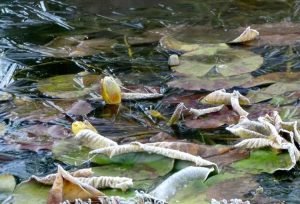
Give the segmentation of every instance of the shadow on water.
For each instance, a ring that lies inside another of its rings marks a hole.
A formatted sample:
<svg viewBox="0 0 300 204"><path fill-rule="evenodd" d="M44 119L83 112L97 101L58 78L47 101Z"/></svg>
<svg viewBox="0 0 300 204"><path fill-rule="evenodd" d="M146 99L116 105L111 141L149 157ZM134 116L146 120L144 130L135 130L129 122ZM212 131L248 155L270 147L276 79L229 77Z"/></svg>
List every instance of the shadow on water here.
<svg viewBox="0 0 300 204"><path fill-rule="evenodd" d="M0 130L1 134L0 149L0 173L11 173L23 180L27 178L32 174L42 175L55 171L55 162L50 151L51 147L45 145L40 148L30 143L36 135L32 133L24 132L24 128L39 124L54 125L60 125L68 131L71 123L69 119L54 107L47 104L44 100L52 100L51 96L40 93L39 82L45 78L63 75L74 75L80 72L87 71L104 75L110 74L116 76L127 86L137 86L141 84L153 87L161 87L169 94L177 91L165 88L168 81L174 77L167 64L167 55L158 48L158 40L164 34L169 34L187 42L200 43L218 43L230 40L233 35L227 31L253 24L268 24L280 22L298 22L300 5L295 1L267 0L263 1L229 0L231 1L161 0L146 1L136 0L115 0L109 1L83 0L50 0L46 1L12 0L5 0L0 2L0 90L12 94L12 98L6 100L1 97L0 112ZM89 112L89 117L93 118L97 128L107 135L113 137L138 134L145 132L157 133L158 127L153 128L153 120L145 119L143 111L154 108L160 110L167 115L171 115L174 106L161 107L153 101L137 104L129 102L127 107L120 110L120 117L114 118L113 113L106 109L101 104L93 103L93 111ZM264 57L264 64L260 69L252 73L253 77L267 73L290 70L299 72L299 45L295 44L263 45L250 49ZM296 203L296 196L299 192L290 186L299 186L299 175L291 184L280 180L273 186L267 182L274 179L274 175L260 175L260 180L267 194L279 200L285 200L290 203ZM62 100L56 103L66 111L75 100ZM51 138L45 133L44 137L37 136L37 139L50 145L58 138ZM199 132L189 132L183 127L179 132L181 138L185 138L189 134L199 135ZM285 192L276 193L279 189L285 189ZM115 121L115 129L110 128ZM136 115L130 111L139 111ZM61 37L61 41L56 37Z"/></svg>

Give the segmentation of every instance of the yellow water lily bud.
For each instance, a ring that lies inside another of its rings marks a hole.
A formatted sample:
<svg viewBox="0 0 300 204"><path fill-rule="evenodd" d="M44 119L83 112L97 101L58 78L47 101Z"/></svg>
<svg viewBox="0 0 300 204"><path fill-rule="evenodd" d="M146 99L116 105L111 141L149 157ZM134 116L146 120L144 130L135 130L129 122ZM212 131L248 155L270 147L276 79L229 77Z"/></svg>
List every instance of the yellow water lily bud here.
<svg viewBox="0 0 300 204"><path fill-rule="evenodd" d="M83 121L76 121L72 123L72 125L71 129L74 135L75 135L80 131L85 129L89 129L97 133L97 131L94 126L91 125L89 121L85 120L86 121L81 122Z"/></svg>
<svg viewBox="0 0 300 204"><path fill-rule="evenodd" d="M102 96L104 100L107 104L120 104L121 102L121 90L119 85L115 80L114 78L107 76L105 78L101 80L102 92Z"/></svg>

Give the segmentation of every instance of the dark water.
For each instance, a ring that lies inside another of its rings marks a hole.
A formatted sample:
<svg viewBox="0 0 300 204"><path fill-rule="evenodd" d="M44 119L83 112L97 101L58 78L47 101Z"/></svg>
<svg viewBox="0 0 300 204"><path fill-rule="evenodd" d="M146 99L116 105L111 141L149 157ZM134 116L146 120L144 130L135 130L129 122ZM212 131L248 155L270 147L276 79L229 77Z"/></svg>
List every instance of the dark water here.
<svg viewBox="0 0 300 204"><path fill-rule="evenodd" d="M147 31L156 30L163 33L167 30L175 30L171 35L190 42L219 42L223 40L229 40L223 34L229 30L253 24L261 24L283 22L298 22L300 17L299 12L300 6L297 1L273 0L258 0L200 1L192 0L188 1L170 0L163 1L157 0L148 1L134 0L113 0L109 1L101 0L67 0L63 1L51 0L32 1L28 0L1 0L0 8L0 88L11 93L16 97L26 97L34 103L38 100L47 98L38 91L36 85L37 81L48 77L66 74L74 74L86 70L101 74L113 74L121 80L126 86L137 85L160 86L165 89L165 83L174 78L167 65L167 55L159 49L157 40L150 40L146 43L131 47L134 56L129 57L127 48L124 44L124 36L143 37ZM13 174L22 180L33 174L40 175L55 171L55 164L50 151L44 150L35 151L18 149L13 143L8 145L9 134L22 128L41 122L31 119L25 120L20 116L13 117L12 113L17 105L12 102L2 102L0 106L0 122L6 126L6 132L0 140L0 173L4 172ZM115 40L116 45L112 51L74 58L51 56L42 51L42 46L59 36L74 36L76 35L84 35L91 39ZM264 56L264 64L260 70L256 71L252 75L259 75L270 72L286 70L288 61L292 61L290 70L299 71L299 46L293 44L293 53L287 54L289 46L285 45L267 45L254 48L251 50ZM289 203L298 203L297 196L298 191L294 189L299 187L299 177L291 181L281 180L275 185L268 181L276 178L269 175L264 177L264 174L261 179L268 195L280 200L285 200ZM98 128L104 128L104 132L108 135L120 134L125 128L108 129L109 125L99 122ZM133 109L139 110L145 108L160 108L156 103L149 102L138 104L128 104ZM93 112L91 116L97 119L106 114L98 103L98 111ZM70 124L69 120L51 121L55 124L62 124L67 128ZM136 125L126 127L133 130L147 126L140 120L140 126ZM162 108L166 113L170 114L173 106ZM181 129L181 137L185 137L185 133L198 135ZM168 90L167 94L174 93L174 90ZM206 32L205 28L213 28ZM24 137L21 132L19 136ZM151 38L147 36L143 39Z"/></svg>

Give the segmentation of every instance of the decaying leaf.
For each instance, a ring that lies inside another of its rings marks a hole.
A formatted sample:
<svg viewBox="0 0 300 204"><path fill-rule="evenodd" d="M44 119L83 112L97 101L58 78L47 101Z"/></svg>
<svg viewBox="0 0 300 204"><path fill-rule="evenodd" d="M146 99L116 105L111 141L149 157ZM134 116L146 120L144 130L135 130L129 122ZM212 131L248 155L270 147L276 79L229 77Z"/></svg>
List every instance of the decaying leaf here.
<svg viewBox="0 0 300 204"><path fill-rule="evenodd" d="M55 179L57 175L58 174L50 174L44 177L39 177L34 175L29 178L30 179L24 182L28 182L30 180L35 180L40 183L47 185L51 185L53 184ZM81 169L74 172L71 172L70 175L72 175L74 177L89 177L93 175L93 172L91 168L87 168L89 169Z"/></svg>
<svg viewBox="0 0 300 204"><path fill-rule="evenodd" d="M198 109L190 108L190 111L188 111L194 115L194 119L197 119L199 116L214 112L217 112L221 110L224 106L225 105L222 105L214 107L203 109Z"/></svg>
<svg viewBox="0 0 300 204"><path fill-rule="evenodd" d="M177 191L188 183L194 180L199 179L205 181L209 175L210 173L214 171L214 169L212 168L196 167L190 166L183 169L169 177L153 190L150 194L160 199L168 201L169 199L175 195Z"/></svg>
<svg viewBox="0 0 300 204"><path fill-rule="evenodd" d="M300 153L295 143L295 135L297 135L296 142L299 138L299 133L295 123L292 124L290 123L283 122L277 112L274 112L272 116L267 115L263 117L258 118L258 121L251 121L247 119L243 119L239 124L234 125L227 128L226 129L234 134L243 138L247 138L235 145L235 147L253 149L265 147L271 147L275 149L285 150L288 151L291 161L291 165L279 169L284 170L289 170L294 167L296 163L300 158ZM288 138L283 135L287 133L289 137Z"/></svg>
<svg viewBox="0 0 300 204"><path fill-rule="evenodd" d="M217 165L209 161L203 159L199 156L195 156L188 153L177 150L166 148L154 146L152 145L142 144L138 142L131 142L133 143L121 145L103 148L91 151L90 154L104 154L110 157L110 158L117 155L134 152L146 152L151 154L152 153L175 159L189 161L195 163L196 166L213 166L218 172L218 168Z"/></svg>
<svg viewBox="0 0 300 204"><path fill-rule="evenodd" d="M85 120L83 122L81 121L76 121L72 123L71 129L74 135L78 134L78 132L82 131L80 130L88 129L94 131L96 134L97 132L97 131L93 125L92 124L91 125L89 121Z"/></svg>
<svg viewBox="0 0 300 204"><path fill-rule="evenodd" d="M101 90L102 96L104 100L107 104L120 104L121 102L121 89L119 85L114 78L107 76L103 79L101 80L101 84L102 92Z"/></svg>
<svg viewBox="0 0 300 204"><path fill-rule="evenodd" d="M225 89L222 89L215 91L211 93L204 97L201 101L201 103L206 104L218 104L231 105L231 103L232 93L226 93L226 91ZM239 104L244 105L250 105L250 102L248 98L240 94L238 94L238 96Z"/></svg>
<svg viewBox="0 0 300 204"><path fill-rule="evenodd" d="M119 145L115 142L93 131L88 129L85 129L80 131L76 134L75 139L79 140L81 143L83 145L92 149L96 149L111 146L115 146Z"/></svg>
<svg viewBox="0 0 300 204"><path fill-rule="evenodd" d="M250 28L250 26L248 27L244 30L242 34L233 40L227 43L229 44L246 43L250 41L254 40L259 36L259 32L256 30Z"/></svg>
<svg viewBox="0 0 300 204"><path fill-rule="evenodd" d="M93 187L89 185L83 183L78 180L72 176L67 172L60 166L58 166L58 172L52 187L49 193L47 203L50 204L56 203L60 203L66 200L68 200L72 202L76 200L75 199L79 198L83 200L91 199L96 198L99 196L105 195Z"/></svg>
<svg viewBox="0 0 300 204"><path fill-rule="evenodd" d="M245 97L241 95L238 91L234 91L231 95L231 105L234 111L235 111L242 117L247 117L247 116L249 113L244 110L240 105L239 100L241 97Z"/></svg>
<svg viewBox="0 0 300 204"><path fill-rule="evenodd" d="M184 103L179 103L176 107L171 117L167 123L168 126L174 125L174 124L178 123L178 122L180 119L182 112L185 107Z"/></svg>
<svg viewBox="0 0 300 204"><path fill-rule="evenodd" d="M75 179L77 179L83 183L87 184L94 187L98 189L105 188L111 188L122 189L120 190L125 191L134 184L131 178L123 177L115 177L105 176L101 176L99 177L91 177L87 178L81 177Z"/></svg>

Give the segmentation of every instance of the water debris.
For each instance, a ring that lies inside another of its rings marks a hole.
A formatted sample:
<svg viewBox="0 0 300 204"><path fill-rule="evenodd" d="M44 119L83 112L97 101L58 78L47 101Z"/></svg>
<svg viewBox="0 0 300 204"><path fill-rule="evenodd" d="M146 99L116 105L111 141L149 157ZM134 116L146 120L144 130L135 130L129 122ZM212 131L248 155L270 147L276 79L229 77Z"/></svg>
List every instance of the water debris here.
<svg viewBox="0 0 300 204"><path fill-rule="evenodd" d="M111 146L115 146L119 145L115 142L93 131L88 129L87 129L79 131L75 136L75 139L79 140L81 143L83 145L92 149L96 149Z"/></svg>
<svg viewBox="0 0 300 204"><path fill-rule="evenodd" d="M221 105L219 106L213 107L202 109L198 109L190 108L190 111L189 112L194 115L194 119L197 119L198 117L206 114L220 111L224 106L225 105Z"/></svg>
<svg viewBox="0 0 300 204"><path fill-rule="evenodd" d="M169 66L178 66L180 63L179 58L177 54L173 54L169 56L168 63Z"/></svg>
<svg viewBox="0 0 300 204"><path fill-rule="evenodd" d="M263 117L259 117L257 121L251 121L247 119L243 118L238 124L227 127L226 129L232 133L245 139L235 145L235 147L240 148L256 149L266 147L270 147L274 149L281 150L286 150L289 154L291 161L291 165L284 167L280 168L280 170L288 170L292 169L300 158L300 152L297 147L299 144L298 139L295 139L295 135L299 135L298 128L296 127L296 123L283 122L277 112L275 111L272 116L266 115ZM287 133L288 137L285 136Z"/></svg>
<svg viewBox="0 0 300 204"><path fill-rule="evenodd" d="M209 174L213 172L214 170L213 168L197 167L189 166L175 173L169 177L165 180L153 190L150 194L159 199L167 201L175 195L177 191L178 191L190 182L196 180L200 180L205 181L209 175Z"/></svg>
<svg viewBox="0 0 300 204"><path fill-rule="evenodd" d="M191 154L177 150L161 147L154 146L137 142L133 142L129 144L120 145L109 147L97 149L90 152L90 154L104 154L110 157L111 159L114 155L115 156L127 153L136 152L146 152L151 154L152 153L164 156L169 158L188 161L195 163L196 166L213 166L218 173L218 168L216 164L211 162L204 159L199 156L195 156Z"/></svg>
<svg viewBox="0 0 300 204"><path fill-rule="evenodd" d="M254 40L259 36L259 32L256 30L250 28L250 26L248 27L244 30L242 34L233 40L227 43L230 44L239 44L246 43L250 41Z"/></svg>

